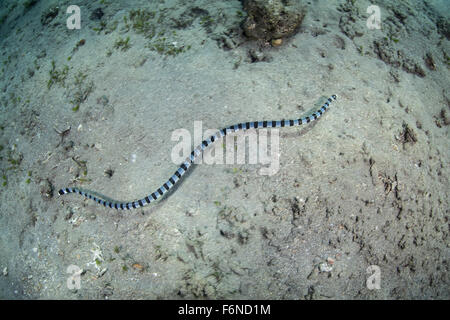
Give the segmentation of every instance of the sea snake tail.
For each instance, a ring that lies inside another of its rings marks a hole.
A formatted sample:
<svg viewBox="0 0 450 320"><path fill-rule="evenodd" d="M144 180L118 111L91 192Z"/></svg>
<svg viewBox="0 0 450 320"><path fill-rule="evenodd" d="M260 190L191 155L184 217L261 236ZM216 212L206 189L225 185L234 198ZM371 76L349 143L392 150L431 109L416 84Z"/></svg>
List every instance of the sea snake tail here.
<svg viewBox="0 0 450 320"><path fill-rule="evenodd" d="M204 141L192 151L189 157L183 162L175 173L160 187L156 191L141 199L131 202L123 202L107 201L76 188L66 188L59 190L59 195L62 195L70 193L77 193L85 197L93 200L106 207L124 210L128 210L146 206L159 198L169 191L174 185L178 183L194 162L197 157L211 144L215 141L229 134L242 130L261 128L273 128L299 126L313 121L319 118L329 107L331 102L335 101L337 99L337 95L332 95L322 106L319 110L306 117L294 120L264 121L256 121L236 124L222 129L208 139Z"/></svg>

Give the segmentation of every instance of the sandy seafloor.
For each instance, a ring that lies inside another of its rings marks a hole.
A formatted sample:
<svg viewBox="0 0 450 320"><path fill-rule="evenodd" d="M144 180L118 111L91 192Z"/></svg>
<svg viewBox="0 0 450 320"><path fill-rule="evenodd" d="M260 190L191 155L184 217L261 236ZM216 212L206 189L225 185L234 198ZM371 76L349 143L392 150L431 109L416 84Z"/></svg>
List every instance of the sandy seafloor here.
<svg viewBox="0 0 450 320"><path fill-rule="evenodd" d="M239 24L246 18L240 1L77 1L82 13L81 30L67 30L65 9L74 1L40 1L26 10L22 2L6 1L1 2L0 165L1 172L0 207L0 297L4 299L222 299L450 299L449 246L449 125L450 121L449 62L449 6L447 1L305 1L307 13L299 32L278 47L244 38ZM299 118L334 93L340 98L320 120L303 127L280 129L280 169L273 177L258 174L261 164L196 165L175 191L157 203L130 212L107 209L78 195L57 196L58 188L80 186L119 200L132 200L146 196L171 176L179 164L171 162L172 132L180 127L193 131L194 121L203 121L203 129L222 127L240 122ZM185 51L173 56L150 50L150 40L127 26L123 17L138 8L156 11L156 29L163 32L169 47L172 42ZM381 30L368 30L366 9L371 3L381 7ZM368 266L379 266L380 288L371 290L366 285ZM73 265L81 270L79 289L67 287L68 267ZM64 84L61 77L48 88L53 59L56 72L67 72ZM117 40L129 37L129 48L114 47ZM56 3L59 7L58 15L42 19ZM100 21L90 14L100 7L104 13ZM79 110L73 109L78 98Z"/></svg>

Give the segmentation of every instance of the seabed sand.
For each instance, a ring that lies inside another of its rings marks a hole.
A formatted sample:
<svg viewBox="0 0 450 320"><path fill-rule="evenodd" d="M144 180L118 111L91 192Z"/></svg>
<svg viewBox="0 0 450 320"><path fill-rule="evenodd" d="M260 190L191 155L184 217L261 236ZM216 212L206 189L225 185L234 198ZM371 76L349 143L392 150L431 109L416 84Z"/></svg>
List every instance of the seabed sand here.
<svg viewBox="0 0 450 320"><path fill-rule="evenodd" d="M81 30L66 29L67 9L71 1L40 1L26 9L20 1L1 1L0 168L2 175L0 194L0 297L12 299L60 298L65 299L141 298L156 299L213 298L288 299L449 299L449 124L450 120L449 65L449 6L447 1L339 1L318 0L306 5L307 13L299 33L276 47L243 38L239 25L246 17L240 1L78 1L82 15ZM280 163L278 172L271 176L258 175L261 164L197 165L171 195L140 210L120 211L105 208L78 195L57 196L59 187L79 186L121 201L146 197L170 177L179 165L171 160L173 130L183 128L193 132L194 121L202 121L203 130L249 121L299 118L334 93L339 99L320 120L304 127L280 129ZM138 8L156 11L157 30L165 33L150 40L127 25L124 17ZM373 3L381 8L381 30L368 30L366 8ZM370 291L366 284L368 266L379 266L381 288ZM165 36L164 49L184 48L180 54L168 55L149 49ZM67 278L77 270L81 273L79 290L67 285ZM49 83L53 60L54 66L55 83ZM56 16L48 9L57 4L60 10ZM110 168L113 176L104 174Z"/></svg>

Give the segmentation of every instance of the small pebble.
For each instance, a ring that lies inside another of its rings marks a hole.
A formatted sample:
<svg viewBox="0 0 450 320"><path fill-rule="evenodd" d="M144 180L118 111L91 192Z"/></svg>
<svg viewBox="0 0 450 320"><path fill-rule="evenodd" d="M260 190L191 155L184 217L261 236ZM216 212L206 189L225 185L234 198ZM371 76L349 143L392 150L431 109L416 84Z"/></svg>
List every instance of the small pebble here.
<svg viewBox="0 0 450 320"><path fill-rule="evenodd" d="M249 54L252 60L252 62L258 62L263 61L265 57L263 53L263 52L253 49L252 48L249 52Z"/></svg>
<svg viewBox="0 0 450 320"><path fill-rule="evenodd" d="M276 47L281 45L283 41L282 41L281 37L280 39L272 39L271 43L272 45L272 46Z"/></svg>
<svg viewBox="0 0 450 320"><path fill-rule="evenodd" d="M319 268L320 272L331 272L333 269L333 267L331 266L326 262L319 264Z"/></svg>
<svg viewBox="0 0 450 320"><path fill-rule="evenodd" d="M138 263L136 263L132 265L133 268L138 270L141 271L143 270L143 266Z"/></svg>
<svg viewBox="0 0 450 320"><path fill-rule="evenodd" d="M229 49L234 49L236 46L232 39L231 39L227 37L225 39L224 37L224 42L225 46Z"/></svg>

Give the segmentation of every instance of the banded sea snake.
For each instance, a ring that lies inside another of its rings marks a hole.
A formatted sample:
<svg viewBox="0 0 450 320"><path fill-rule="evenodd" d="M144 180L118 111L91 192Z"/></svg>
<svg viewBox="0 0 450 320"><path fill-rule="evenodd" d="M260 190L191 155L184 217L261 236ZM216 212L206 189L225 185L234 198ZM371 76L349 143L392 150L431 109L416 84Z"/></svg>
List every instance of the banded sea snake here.
<svg viewBox="0 0 450 320"><path fill-rule="evenodd" d="M180 181L182 177L192 165L197 157L202 154L206 147L215 141L229 134L242 130L261 128L273 128L299 126L303 124L306 124L319 118L329 107L331 102L335 101L337 97L336 95L332 95L322 106L319 110L306 117L294 120L260 121L241 123L224 128L220 130L209 138L210 139L205 140L191 152L190 156L186 159L169 179L169 180L154 192L143 198L142 199L130 202L122 202L108 201L100 198L76 188L64 188L58 191L59 195L62 195L70 193L77 193L85 197L93 200L106 207L124 210L134 209L145 206L158 199L166 193L176 184Z"/></svg>

